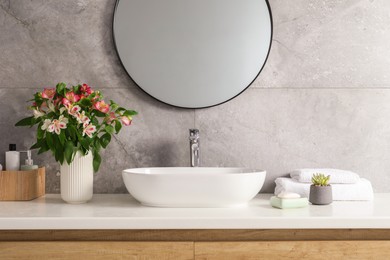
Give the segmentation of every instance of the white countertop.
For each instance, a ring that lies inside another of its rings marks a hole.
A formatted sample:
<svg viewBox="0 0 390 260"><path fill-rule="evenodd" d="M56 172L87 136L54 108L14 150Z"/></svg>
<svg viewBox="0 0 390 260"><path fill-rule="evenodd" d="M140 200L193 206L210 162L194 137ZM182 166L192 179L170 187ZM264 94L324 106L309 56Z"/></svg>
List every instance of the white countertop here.
<svg viewBox="0 0 390 260"><path fill-rule="evenodd" d="M142 206L128 194L95 194L92 200L86 204L74 205L63 202L59 195L50 194L28 202L0 202L0 230L61 229L278 229L367 228L390 228L390 193L375 194L375 201L335 202L326 206L310 206L305 208L280 210L271 207L269 203L270 194L260 194L249 203L247 207L235 208L157 208Z"/></svg>

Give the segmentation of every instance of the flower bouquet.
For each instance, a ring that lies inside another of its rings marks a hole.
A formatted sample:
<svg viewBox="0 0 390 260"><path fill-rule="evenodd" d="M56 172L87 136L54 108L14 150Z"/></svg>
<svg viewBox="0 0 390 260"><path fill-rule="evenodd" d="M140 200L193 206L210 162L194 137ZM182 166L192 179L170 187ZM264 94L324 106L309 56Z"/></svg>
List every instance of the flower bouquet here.
<svg viewBox="0 0 390 260"><path fill-rule="evenodd" d="M25 118L16 123L16 126L31 126L38 125L37 132L37 141L30 149L39 149L38 154L51 150L56 160L61 166L65 160L69 165L72 161L77 151L84 155L91 152L93 157L93 171L98 171L101 161L100 150L107 147L111 140L111 136L120 132L122 125L129 126L132 121L132 117L138 113L133 110L129 110L119 106L112 99L109 104L103 100L103 96L100 91L94 90L86 84L73 86L68 88L65 83L58 83L55 88L45 88L42 92L38 92L34 94L33 102L31 108L34 116Z"/></svg>

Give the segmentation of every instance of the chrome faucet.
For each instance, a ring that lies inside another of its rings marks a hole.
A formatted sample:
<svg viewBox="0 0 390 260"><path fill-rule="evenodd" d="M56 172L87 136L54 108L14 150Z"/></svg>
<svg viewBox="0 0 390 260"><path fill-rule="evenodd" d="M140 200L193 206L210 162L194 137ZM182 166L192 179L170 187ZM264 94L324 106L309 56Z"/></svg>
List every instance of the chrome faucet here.
<svg viewBox="0 0 390 260"><path fill-rule="evenodd" d="M189 134L190 134L189 138L190 142L190 159L191 167L199 167L200 165L200 156L199 137L199 130L197 129L189 129Z"/></svg>

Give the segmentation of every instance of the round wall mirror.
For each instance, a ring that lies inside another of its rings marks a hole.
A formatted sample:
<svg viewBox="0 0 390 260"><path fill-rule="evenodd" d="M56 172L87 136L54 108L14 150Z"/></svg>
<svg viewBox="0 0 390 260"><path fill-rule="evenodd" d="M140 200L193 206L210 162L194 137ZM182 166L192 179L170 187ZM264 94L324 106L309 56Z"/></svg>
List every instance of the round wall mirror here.
<svg viewBox="0 0 390 260"><path fill-rule="evenodd" d="M188 108L202 108L221 104L235 97L245 90L254 81L261 71L267 59L271 45L272 33L272 17L268 1L262 0L117 0L113 24L114 39L117 52L124 67L134 82L149 95L160 101L174 106Z"/></svg>

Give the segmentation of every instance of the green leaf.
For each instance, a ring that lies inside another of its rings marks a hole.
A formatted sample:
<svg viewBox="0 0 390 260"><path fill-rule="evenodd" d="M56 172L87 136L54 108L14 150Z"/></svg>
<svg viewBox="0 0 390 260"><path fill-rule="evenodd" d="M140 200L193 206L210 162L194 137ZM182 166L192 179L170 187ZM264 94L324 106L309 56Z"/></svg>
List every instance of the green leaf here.
<svg viewBox="0 0 390 260"><path fill-rule="evenodd" d="M36 143L30 147L30 150L35 149L41 148L42 144L42 141L40 140L38 141L36 142L38 143Z"/></svg>
<svg viewBox="0 0 390 260"><path fill-rule="evenodd" d="M123 114L123 116L130 116L130 117L138 114L136 111L132 110L126 110Z"/></svg>
<svg viewBox="0 0 390 260"><path fill-rule="evenodd" d="M80 91L81 85L79 84L80 85L73 86L72 89L74 93L78 94L82 93Z"/></svg>
<svg viewBox="0 0 390 260"><path fill-rule="evenodd" d="M115 130L117 135L120 131L122 127L121 121L120 123L117 119L115 122Z"/></svg>
<svg viewBox="0 0 390 260"><path fill-rule="evenodd" d="M119 113L124 112L127 110L125 108L121 107L120 107L114 112Z"/></svg>
<svg viewBox="0 0 390 260"><path fill-rule="evenodd" d="M54 153L55 151L55 145L53 139L53 133L49 133L49 131L46 135L46 143L50 150Z"/></svg>
<svg viewBox="0 0 390 260"><path fill-rule="evenodd" d="M32 115L32 117L28 117L21 120L16 123L15 126L30 126L34 125L35 121L35 119Z"/></svg>
<svg viewBox="0 0 390 260"><path fill-rule="evenodd" d="M99 125L99 122L97 118L95 117L94 116L91 120L92 124L96 126Z"/></svg>
<svg viewBox="0 0 390 260"><path fill-rule="evenodd" d="M79 103L84 106L87 107L93 106L92 105L92 104L91 100L87 99L88 98L84 98L82 99L81 99Z"/></svg>
<svg viewBox="0 0 390 260"><path fill-rule="evenodd" d="M53 140L55 147L55 157L58 162L62 165L64 161L64 148L62 144L61 144L59 140L59 136L55 134L54 136L53 134Z"/></svg>
<svg viewBox="0 0 390 260"><path fill-rule="evenodd" d="M67 141L65 145L64 156L65 154L65 159L68 164L70 164L72 160L72 157L74 149L73 142L71 141Z"/></svg>
<svg viewBox="0 0 390 260"><path fill-rule="evenodd" d="M38 152L38 154L40 154L50 150L50 149L45 141L46 140L42 140L41 146Z"/></svg>
<svg viewBox="0 0 390 260"><path fill-rule="evenodd" d="M61 130L60 135L58 135L59 140L62 146L63 145L64 145L66 141L66 137L65 132L64 130Z"/></svg>
<svg viewBox="0 0 390 260"><path fill-rule="evenodd" d="M118 104L117 104L112 100L110 100L110 108L113 110L115 110L119 107Z"/></svg>
<svg viewBox="0 0 390 260"><path fill-rule="evenodd" d="M100 139L100 143L103 148L106 148L109 143L110 143L111 139L111 135L107 133L103 135L102 135Z"/></svg>
<svg viewBox="0 0 390 260"><path fill-rule="evenodd" d="M73 141L76 141L77 134L75 133L77 133L77 129L72 125L68 125L67 129L66 130L68 134L68 136L70 136Z"/></svg>
<svg viewBox="0 0 390 260"><path fill-rule="evenodd" d="M82 147L79 149L77 150L82 154L80 155L85 156L87 152L87 150L86 150Z"/></svg>
<svg viewBox="0 0 390 260"><path fill-rule="evenodd" d="M42 122L38 125L37 132L37 139L43 139L43 138L45 134L45 130L42 130L41 127L43 123Z"/></svg>
<svg viewBox="0 0 390 260"><path fill-rule="evenodd" d="M99 169L101 162L101 158L98 152L94 152L93 155L93 166L94 172L97 172Z"/></svg>
<svg viewBox="0 0 390 260"><path fill-rule="evenodd" d="M59 82L56 86L56 92L64 96L65 96L66 84L62 82L60 84Z"/></svg>
<svg viewBox="0 0 390 260"><path fill-rule="evenodd" d="M50 150L51 149L47 146L43 146L38 150L38 154L41 154Z"/></svg>
<svg viewBox="0 0 390 260"><path fill-rule="evenodd" d="M64 161L64 153L59 149L58 148L55 152L55 157L56 161L60 163L62 165Z"/></svg>
<svg viewBox="0 0 390 260"><path fill-rule="evenodd" d="M89 150L90 145L90 141L91 142L89 138L83 138L79 139L79 140L81 144L84 149Z"/></svg>
<svg viewBox="0 0 390 260"><path fill-rule="evenodd" d="M114 127L112 125L108 125L105 127L105 131L110 134L114 134Z"/></svg>
<svg viewBox="0 0 390 260"><path fill-rule="evenodd" d="M99 117L106 117L107 114L97 110L94 110L96 116Z"/></svg>
<svg viewBox="0 0 390 260"><path fill-rule="evenodd" d="M99 152L101 148L101 145L100 140L97 136L94 141L94 150L97 152Z"/></svg>

